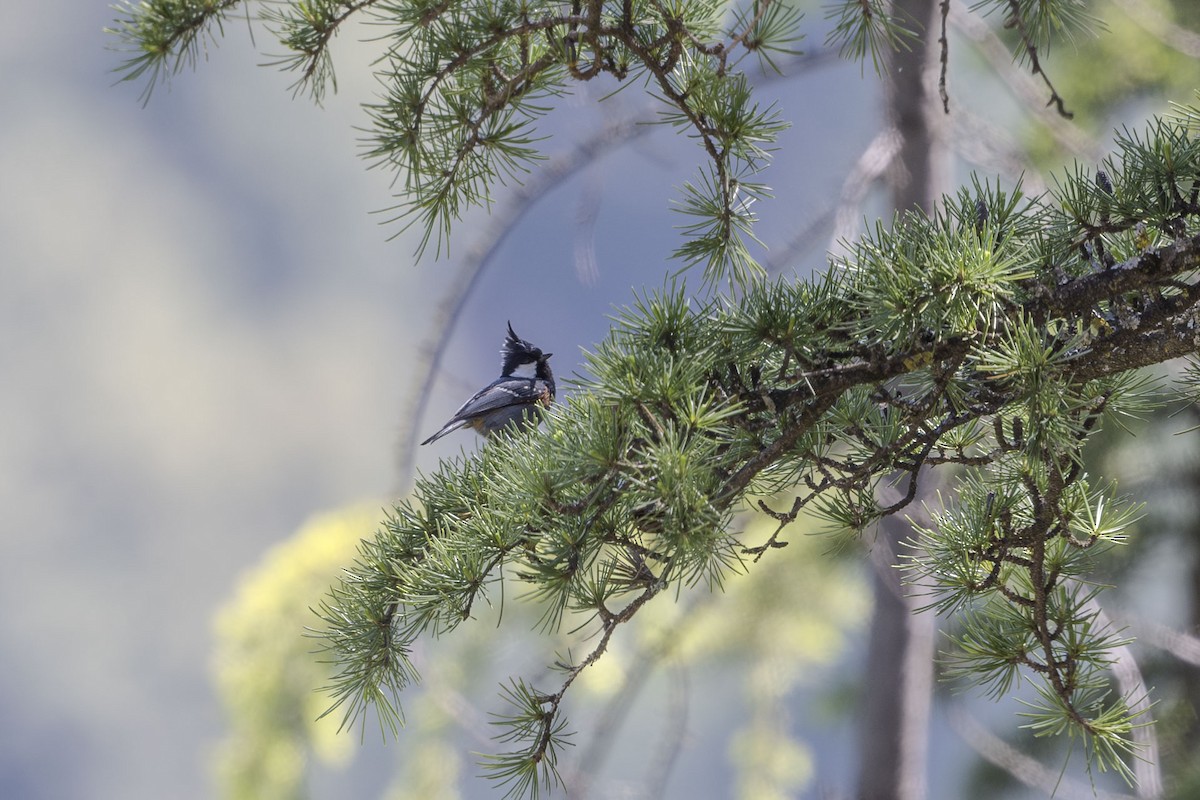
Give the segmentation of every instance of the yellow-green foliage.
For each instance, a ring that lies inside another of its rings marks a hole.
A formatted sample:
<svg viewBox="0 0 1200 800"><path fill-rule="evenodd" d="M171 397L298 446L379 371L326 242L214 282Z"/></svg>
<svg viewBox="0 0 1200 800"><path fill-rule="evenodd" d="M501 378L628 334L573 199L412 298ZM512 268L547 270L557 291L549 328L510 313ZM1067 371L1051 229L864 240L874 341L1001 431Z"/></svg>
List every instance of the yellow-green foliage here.
<svg viewBox="0 0 1200 800"><path fill-rule="evenodd" d="M274 548L244 577L233 598L216 616L214 674L228 719L228 733L217 753L218 780L222 796L239 800L268 800L305 797L306 764L311 754L326 763L342 763L350 757L359 740L355 735L335 735L340 719L335 716L317 719L329 702L317 689L329 682L329 669L315 652L318 643L304 633L319 620L311 610L345 566L352 562L359 539L372 535L382 514L377 505L333 512L312 519L290 539Z"/></svg>
<svg viewBox="0 0 1200 800"><path fill-rule="evenodd" d="M744 678L721 703L745 704L750 718L730 739L730 762L737 772L738 797L791 797L812 778L813 763L806 745L790 737L785 700L798 684L820 678L820 670L843 654L847 633L866 617L870 597L855 566L825 553L829 540L804 534L805 524L796 524L788 548L773 550L746 574L727 580L724 593L695 588L684 601L649 607L624 636L615 637L610 654L584 673L581 682L592 704L604 707L630 678L627 669L638 654L663 651L667 662L691 665L734 660L745 666ZM228 733L218 752L220 794L228 798L263 800L306 797L307 764L312 756L326 763L343 764L359 745L355 731L336 734L340 716L317 719L328 703L320 690L331 677L305 630L319 621L311 610L345 566L353 561L359 539L373 535L383 514L374 506L327 513L308 522L290 540L272 549L246 577L216 619L215 678L228 715ZM426 680L410 691L403 745L396 752L397 772L385 796L390 800L452 800L465 764L453 733L464 723L448 713L446 695L495 677L479 673L501 640L536 639L536 616L516 591L509 593L504 623L466 627L441 641L424 656ZM768 538L776 524L768 518L749 514L743 539L749 543ZM479 614L493 620L498 609L480 605ZM476 724L486 719L486 709L473 709ZM574 637L561 634L564 650ZM638 765L609 765L621 771Z"/></svg>
<svg viewBox="0 0 1200 800"><path fill-rule="evenodd" d="M756 653L757 668L771 670L770 682L792 686L802 673L840 657L848 630L867 616L871 597L857 569L829 554L830 539L811 535L814 526L801 520L788 530L788 547L770 551L756 564L746 564L746 574L728 580L723 594L701 591L695 595L704 608L691 611L686 603L654 605L642 613L637 635L645 641L665 636L677 637L676 652L688 659ZM762 514L748 515L740 540L749 545L768 539L778 523ZM777 673L771 663L777 660L789 666ZM791 498L784 498L773 504L788 507Z"/></svg>
<svg viewBox="0 0 1200 800"><path fill-rule="evenodd" d="M406 732L403 747L403 768L385 795L386 800L458 800L457 780L466 765L461 747L450 737L452 721L438 703L424 695L414 704L411 729Z"/></svg>
<svg viewBox="0 0 1200 800"><path fill-rule="evenodd" d="M749 656L743 689L749 717L744 727L735 733L729 745L730 763L735 768L737 797L758 800L795 797L813 778L814 764L812 753L805 743L792 738L788 697L798 685L828 678L827 668L844 654L848 636L866 620L870 606L870 591L856 562L830 555L830 539L809 534L815 526L802 520L790 529L788 548L769 552L751 568L754 573L728 582L729 603L713 603L714 620L696 630L693 645L723 654ZM742 540L751 543L766 540L775 529L776 522L762 515L751 517Z"/></svg>
<svg viewBox="0 0 1200 800"><path fill-rule="evenodd" d="M1105 34L1097 37L1078 37L1070 47L1055 48L1049 69L1056 86L1076 115L1075 123L1091 128L1091 135L1108 136L1114 115L1128 116L1127 106L1144 98L1149 108L1159 109L1163 98L1177 103L1192 100L1200 75L1200 59L1163 44L1161 25L1167 28L1177 25L1184 31L1196 29L1196 0L1139 0L1135 3L1096 3L1092 13L1107 21ZM1062 163L1064 155L1042 129L1030 137L1027 145L1035 163L1050 165ZM1096 71L1099 64L1106 65L1102 72Z"/></svg>

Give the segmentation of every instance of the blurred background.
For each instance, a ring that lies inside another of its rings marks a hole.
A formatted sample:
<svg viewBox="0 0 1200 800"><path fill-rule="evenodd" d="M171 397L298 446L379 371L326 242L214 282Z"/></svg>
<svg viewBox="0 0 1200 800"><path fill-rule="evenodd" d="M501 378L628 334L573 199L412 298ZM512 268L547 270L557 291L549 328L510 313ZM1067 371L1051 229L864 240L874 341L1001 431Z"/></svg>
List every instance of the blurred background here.
<svg viewBox="0 0 1200 800"><path fill-rule="evenodd" d="M334 45L339 90L318 107L289 90L293 77L265 67L279 47L259 24L231 22L195 70L186 69L141 105L142 85L116 83L116 39L101 32L116 16L104 3L51 0L8 7L0 39L0 557L0 798L92 798L284 796L306 784L313 797L496 796L476 775L469 751L489 750L486 721L505 675L539 673L556 641L524 638L537 619L517 607L421 654L427 688L409 702L410 728L395 742L315 726L322 674L302 633L309 610L417 470L478 443L465 432L413 451L473 389L495 376L505 324L554 355L556 373L570 377L615 310L677 270L671 201L700 161L696 144L630 121L652 117L637 88L596 104L613 86L584 85L546 120L553 172L498 192L492 215L469 214L442 260L413 261L415 238L388 224L392 175L369 169L361 154L362 104L376 97L371 29L349 28ZM869 609L863 554L802 535L754 580L731 580L727 596L689 596L656 611L590 676L573 716L580 744L565 772L597 797L799 796L844 797L852 791L858 733L853 715ZM1136 24L1118 2L1097 5L1111 33L1054 53L1059 89L1078 110L1077 125L1047 118L1027 99L1028 77L988 55L987 22L968 18L953 30L953 187L974 168L1035 190L1046 183L1037 171L1106 153L1114 125L1135 127L1200 86L1197 10L1181 2L1147 2ZM814 2L807 5L808 57L761 87L791 122L768 180L779 198L759 210L774 272L802 276L825 266L825 251L885 210L865 157L881 126L880 89L869 68L821 56L826 20ZM1188 426L1176 418L1112 443L1096 458L1157 498L1139 543L1113 565L1132 613L1176 628L1195 624L1194 452L1170 434ZM1045 796L986 770L941 704L934 711L928 796L951 799L983 785L996 797ZM1163 656L1169 733L1194 744L1196 719L1187 717L1196 675ZM1015 733L1014 705L975 702L970 719L1005 735ZM573 149L578 141L597 143L586 158ZM682 642L666 653L664 631Z"/></svg>

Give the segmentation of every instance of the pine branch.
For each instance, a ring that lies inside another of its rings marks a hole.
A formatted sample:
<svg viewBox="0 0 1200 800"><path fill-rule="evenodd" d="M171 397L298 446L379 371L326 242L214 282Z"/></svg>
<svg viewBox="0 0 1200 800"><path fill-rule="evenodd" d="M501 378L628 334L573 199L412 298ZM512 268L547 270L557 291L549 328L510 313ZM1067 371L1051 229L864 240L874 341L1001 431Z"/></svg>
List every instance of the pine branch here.
<svg viewBox="0 0 1200 800"><path fill-rule="evenodd" d="M797 16L779 0L758 0L728 17L723 3L656 0L484 3L469 0L307 0L279 5L268 16L291 55L281 60L317 98L334 76L328 46L345 21L362 11L386 27L382 101L367 108L375 130L368 156L404 175L396 219L423 227L422 245L443 245L465 208L490 205L496 185L522 180L540 159L535 123L574 80L642 78L664 106L663 120L699 143L706 163L678 206L689 217L678 258L704 267L706 284L728 281L741 290L736 302L691 303L681 286L639 300L589 358L590 380L550 414L545 431L495 437L474 457L451 461L420 481L319 609L322 641L338 670L329 690L347 725L374 707L385 730L403 723L396 696L419 677L409 657L417 637L447 634L471 617L506 568L544 610L541 627L555 632L571 617L598 638L581 662L558 664L565 677L551 695L513 680L499 738L517 747L490 760L492 776L513 795L534 795L557 784L557 755L569 740L560 706L579 673L604 655L616 630L669 588L716 585L785 543L784 534L804 511L852 535L906 510L931 471L953 467L956 491L918 532L909 573L931 593L930 605L963 621L951 670L1002 695L1023 675L1034 679L1040 696L1026 714L1035 733L1080 736L1092 764L1127 775L1143 697L1110 697L1105 672L1121 644L1097 614L1086 578L1094 554L1123 541L1137 516L1136 506L1084 473L1082 451L1108 418L1145 411L1154 392L1134 370L1200 351L1200 144L1192 134L1199 111L1116 138L1119 158L1064 176L1054 195L1034 200L976 183L931 216L913 212L878 226L814 281L766 284L753 256L754 203L771 195L758 180L785 125L774 107L761 107L737 63L750 52L765 60L798 40ZM236 3L229 0L153 0L122 6L115 33L133 50L124 77L158 80L191 63ZM1089 22L1078 3L988 0L1016 30L1020 51L1062 115L1070 116L1041 64L1050 42ZM833 42L857 59L906 45L912 31L877 0L835 3ZM733 515L756 505L778 524L764 544L742 542ZM880 505L880 485L895 481L895 498ZM1200 369L1184 377L1194 391Z"/></svg>
<svg viewBox="0 0 1200 800"><path fill-rule="evenodd" d="M1041 700L1028 712L1035 731L1079 735L1093 763L1127 774L1138 698L1108 696L1104 672L1120 642L1097 617L1085 581L1094 554L1123 541L1138 508L1083 472L1082 451L1108 418L1146 410L1153 386L1134 370L1200 351L1200 205L1184 176L1200 175L1200 145L1177 126L1156 122L1146 136L1123 135L1121 164L1107 163L1102 177L1075 170L1055 196L1033 201L980 184L947 200L935 217L910 213L868 235L822 277L801 283L754 283L736 303L695 304L676 286L637 302L589 357L592 379L551 414L546 431L490 441L475 458L449 462L417 484L413 500L402 504L325 611L333 657L345 666L337 696L357 714L386 694L384 682L362 664L404 664L403 655L424 632L445 633L462 623L504 564L544 609L542 628L557 631L569 614L589 616L598 639L582 661L558 665L566 674L555 693L516 692L527 699L507 729L522 746L496 760L497 779L531 793L558 780L545 766L564 736L560 705L578 673L603 655L616 629L667 588L720 583L726 575L786 544L784 534L802 511L814 513L852 533L904 511L931 469L959 469L955 495L919 532L908 571L931 595L931 605L964 621L952 672L1005 694L1021 672L1038 681ZM778 525L764 544L741 542L731 521L747 505L769 513ZM391 638L359 637L345 622L369 607L389 609ZM895 498L880 506L877 488L900 477ZM791 498L777 511L767 500L783 491Z"/></svg>
<svg viewBox="0 0 1200 800"><path fill-rule="evenodd" d="M143 0L136 5L130 0L124 0L114 8L120 13L112 28L106 28L104 32L118 37L127 52L133 53L119 69L122 81L146 80L140 100L148 102L154 87L185 67L193 67L204 44L211 37L214 26L220 33L223 21L231 10L241 4L243 0L213 0L209 2L197 2L193 0Z"/></svg>
<svg viewBox="0 0 1200 800"><path fill-rule="evenodd" d="M757 105L747 76L735 68L750 53L774 68L773 54L795 53L801 15L783 0L756 0L728 15L733 24L723 28L726 5L718 0L682 4L651 0L540 0L536 3L477 3L472 0L295 0L264 6L263 17L288 54L269 62L300 74L293 89L306 89L317 103L336 81L329 44L348 19L363 15L384 29L380 77L386 92L381 102L366 106L372 128L365 156L404 178L391 221L420 227L418 255L432 245L439 256L447 247L453 226L469 208L491 206L496 186L522 181L541 159L535 123L572 84L607 75L619 82L642 75L665 108L664 119L698 142L706 162L697 180L684 185L677 209L688 216L684 244L673 253L688 266L701 265L706 284L742 287L764 275L756 255L754 204L772 195L759 178L769 165L777 137L787 126L774 107ZM237 0L154 0L123 4L113 32L134 55L121 68L124 80L147 79L145 98L160 80L195 62L201 46L237 4ZM878 0L847 0L830 10L839 19L831 39L847 56L879 62L885 49L908 46L914 36L911 21L893 18ZM1063 104L1041 69L1038 48L1048 45L1047 16L1041 5L1015 4L1013 14L1035 73L1043 76L1055 102Z"/></svg>

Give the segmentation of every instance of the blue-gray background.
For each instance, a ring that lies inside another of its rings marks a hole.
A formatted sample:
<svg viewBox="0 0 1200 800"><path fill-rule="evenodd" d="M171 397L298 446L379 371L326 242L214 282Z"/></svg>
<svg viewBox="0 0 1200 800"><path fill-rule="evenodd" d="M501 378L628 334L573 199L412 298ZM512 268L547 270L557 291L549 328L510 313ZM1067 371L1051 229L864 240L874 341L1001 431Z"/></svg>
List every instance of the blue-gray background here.
<svg viewBox="0 0 1200 800"><path fill-rule="evenodd" d="M319 107L290 95L291 76L257 66L277 50L268 34L256 26L257 53L244 23L232 22L195 71L185 70L141 108L138 85L114 84L115 40L101 32L115 14L100 1L49 0L7 6L0 34L0 561L0 796L10 798L210 797L209 762L222 720L209 678L212 615L259 556L315 512L361 501L382 503L397 490L400 417L430 320L481 217L468 219L449 259L413 264L413 242L371 213L392 204L388 173L367 170L361 157L361 103L375 97L370 61L378 52L352 28L337 41L339 91ZM614 306L631 302L634 288L662 286L679 219L665 209L699 162L699 149L664 130L598 162L542 197L500 247L459 320L419 432L431 432L470 388L492 377L504 323L552 352L561 375L579 367L580 349L604 336ZM879 127L876 80L856 65L836 64L771 87L789 121L776 168L767 177L779 198L762 206L762 238L778 248L836 200L847 171ZM612 86L596 86L564 101L546 130L586 133L642 101L637 87L598 109L592 99ZM801 274L821 265L828 236L794 264ZM448 440L418 456L424 468L465 443ZM596 191L600 199L593 233L579 223ZM821 14L810 10L812 48L820 43ZM596 271L578 267L590 242ZM552 153L569 144L562 136L546 145Z"/></svg>

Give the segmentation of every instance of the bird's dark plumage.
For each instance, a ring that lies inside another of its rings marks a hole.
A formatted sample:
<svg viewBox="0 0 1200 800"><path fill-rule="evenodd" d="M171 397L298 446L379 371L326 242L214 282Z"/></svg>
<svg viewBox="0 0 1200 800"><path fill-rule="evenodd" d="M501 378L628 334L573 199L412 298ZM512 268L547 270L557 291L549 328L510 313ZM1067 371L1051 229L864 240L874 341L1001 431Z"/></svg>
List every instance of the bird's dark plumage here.
<svg viewBox="0 0 1200 800"><path fill-rule="evenodd" d="M548 359L552 356L517 336L509 322L507 336L501 349L502 363L501 376L466 401L440 430L420 444L429 444L458 428L471 427L484 436L511 425L535 424L541 408L548 406L554 400L556 387Z"/></svg>

